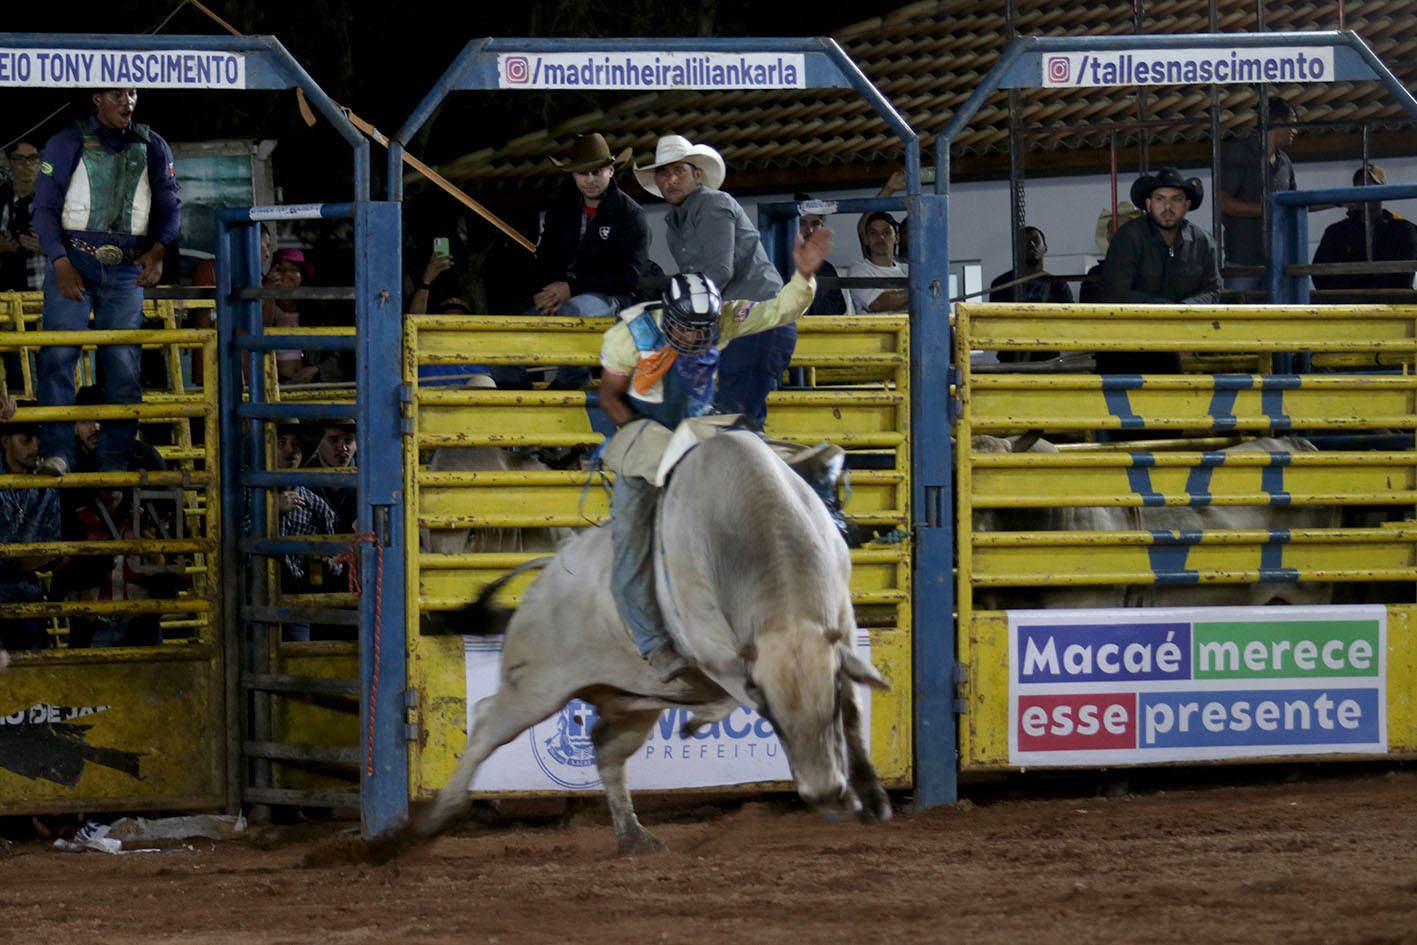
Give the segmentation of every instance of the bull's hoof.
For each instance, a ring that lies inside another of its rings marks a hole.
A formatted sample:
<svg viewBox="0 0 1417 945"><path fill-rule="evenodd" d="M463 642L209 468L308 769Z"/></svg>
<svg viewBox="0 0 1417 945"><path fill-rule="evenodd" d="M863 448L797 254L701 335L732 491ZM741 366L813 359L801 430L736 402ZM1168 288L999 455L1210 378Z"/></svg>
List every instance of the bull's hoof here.
<svg viewBox="0 0 1417 945"><path fill-rule="evenodd" d="M634 830L618 837L618 851L621 856L630 856L645 855L662 852L668 848L653 834L639 825Z"/></svg>
<svg viewBox="0 0 1417 945"><path fill-rule="evenodd" d="M861 806L857 813L858 819L862 824L871 824L888 821L892 818L893 812L889 798L885 791L878 787L874 790L867 792L861 799Z"/></svg>
<svg viewBox="0 0 1417 945"><path fill-rule="evenodd" d="M409 829L413 835L422 838L430 838L442 832L454 820L464 813L471 805L470 798L457 802L447 802L440 795L432 801L413 802L410 807L410 824Z"/></svg>

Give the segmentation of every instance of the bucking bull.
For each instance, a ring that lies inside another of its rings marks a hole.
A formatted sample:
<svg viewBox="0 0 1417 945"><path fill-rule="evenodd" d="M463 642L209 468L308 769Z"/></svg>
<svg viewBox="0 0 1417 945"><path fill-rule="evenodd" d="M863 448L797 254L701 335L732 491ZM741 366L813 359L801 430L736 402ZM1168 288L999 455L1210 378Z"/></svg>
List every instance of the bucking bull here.
<svg viewBox="0 0 1417 945"><path fill-rule="evenodd" d="M662 493L655 537L659 601L676 644L699 670L666 685L639 655L610 595L611 531L607 526L581 530L562 544L555 556L522 566L545 565L512 616L492 607L492 597L511 574L486 587L476 602L440 622L447 632L474 634L505 632L499 690L476 705L474 727L453 776L413 828L425 837L440 831L469 804L468 788L477 769L492 752L577 697L595 705L599 715L591 737L622 854L662 850L662 843L637 821L626 780L625 762L644 742L663 708L686 707L694 713L683 729L686 737L726 717L741 703L769 719L780 739L802 799L832 817L855 813L865 822L889 819L891 807L868 756L855 682L886 689L886 681L854 652L855 620L849 593L849 552L818 496L755 435L735 432L705 440L680 462Z"/></svg>

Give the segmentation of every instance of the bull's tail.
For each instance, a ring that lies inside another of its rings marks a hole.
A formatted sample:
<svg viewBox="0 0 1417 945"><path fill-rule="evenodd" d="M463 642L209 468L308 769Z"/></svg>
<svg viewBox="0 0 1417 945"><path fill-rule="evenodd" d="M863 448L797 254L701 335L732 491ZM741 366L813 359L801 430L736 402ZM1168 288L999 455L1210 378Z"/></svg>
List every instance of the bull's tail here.
<svg viewBox="0 0 1417 945"><path fill-rule="evenodd" d="M552 560L553 555L546 555L523 563L484 587L477 599L456 610L428 612L423 615L420 628L421 635L500 635L504 633L513 613L511 609L495 603L494 598L506 584L522 573L544 567Z"/></svg>

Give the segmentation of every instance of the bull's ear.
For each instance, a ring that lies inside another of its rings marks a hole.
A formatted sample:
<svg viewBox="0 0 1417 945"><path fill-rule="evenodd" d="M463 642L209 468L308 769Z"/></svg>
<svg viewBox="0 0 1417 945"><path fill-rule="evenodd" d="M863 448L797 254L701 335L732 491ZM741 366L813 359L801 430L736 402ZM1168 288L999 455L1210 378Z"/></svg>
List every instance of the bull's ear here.
<svg viewBox="0 0 1417 945"><path fill-rule="evenodd" d="M889 690L892 686L870 663L862 659L854 652L843 644L838 647L841 657L841 667L848 677L856 681L881 690Z"/></svg>

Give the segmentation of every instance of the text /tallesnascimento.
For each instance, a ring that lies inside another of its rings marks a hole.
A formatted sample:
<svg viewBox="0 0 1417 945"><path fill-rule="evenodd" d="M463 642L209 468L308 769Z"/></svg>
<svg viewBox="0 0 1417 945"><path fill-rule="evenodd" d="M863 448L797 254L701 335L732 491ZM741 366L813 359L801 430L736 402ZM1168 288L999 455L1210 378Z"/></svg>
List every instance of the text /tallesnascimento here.
<svg viewBox="0 0 1417 945"><path fill-rule="evenodd" d="M1226 55L1213 58L1194 58L1150 60L1128 54L1106 59L1083 55L1078 84L1103 85L1186 84L1274 81L1319 81L1329 77L1327 64L1322 58L1306 56L1302 51L1291 56L1242 55L1234 49Z"/></svg>

